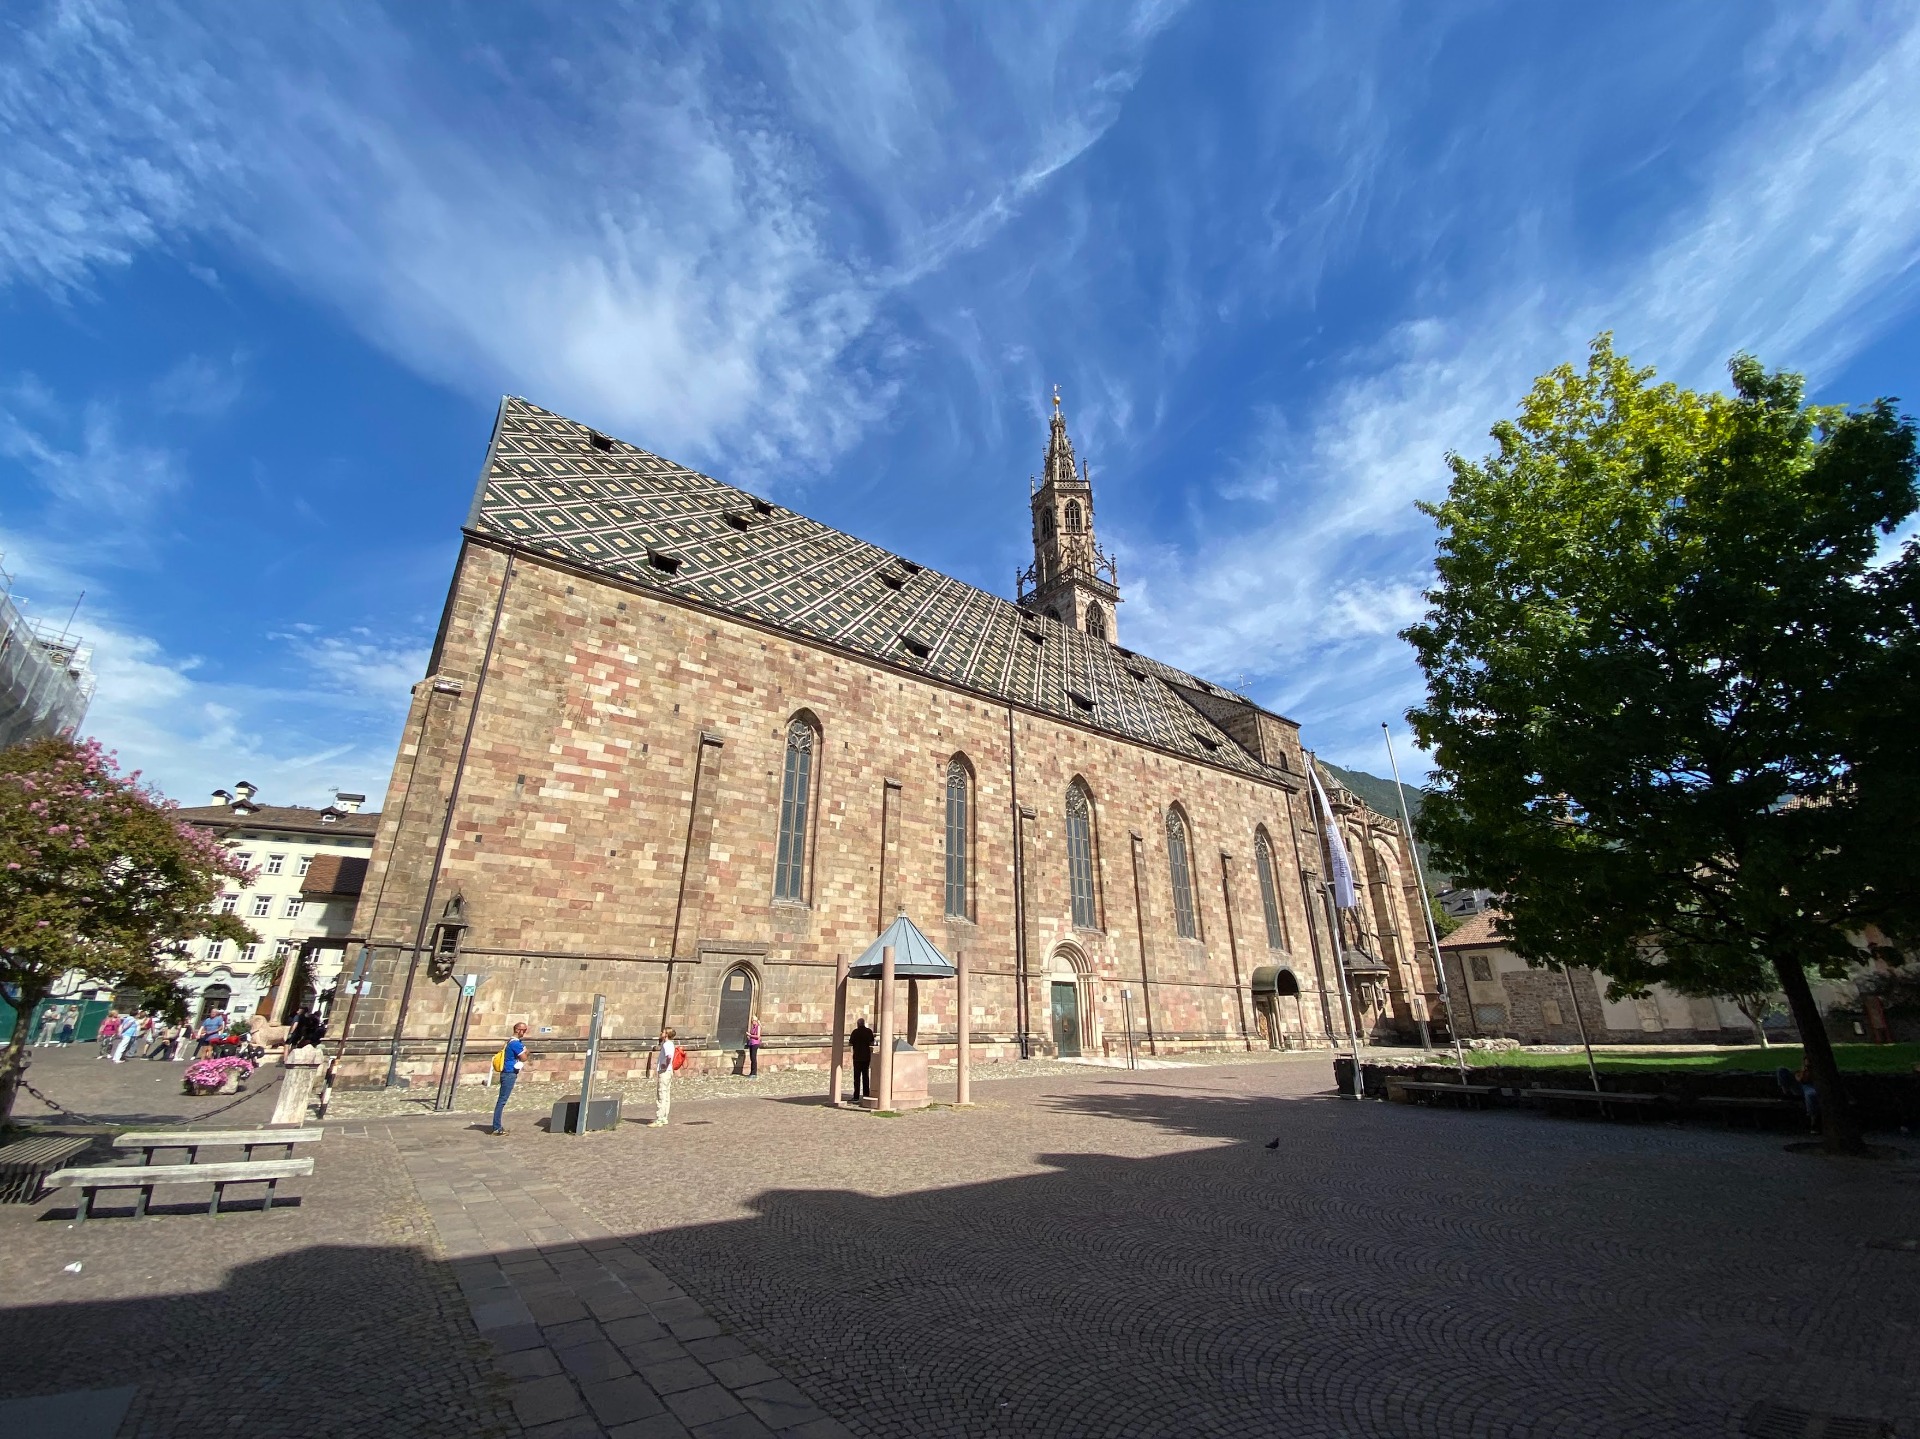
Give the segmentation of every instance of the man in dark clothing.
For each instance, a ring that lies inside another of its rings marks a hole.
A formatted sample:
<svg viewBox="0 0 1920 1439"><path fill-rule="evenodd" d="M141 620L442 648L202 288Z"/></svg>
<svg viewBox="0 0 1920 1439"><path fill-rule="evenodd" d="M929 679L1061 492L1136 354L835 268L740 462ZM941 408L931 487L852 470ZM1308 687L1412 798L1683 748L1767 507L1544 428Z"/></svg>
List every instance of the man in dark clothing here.
<svg viewBox="0 0 1920 1439"><path fill-rule="evenodd" d="M324 1039L327 1027L316 1012L310 1009L303 1009L296 1018L290 1030L287 1042L289 1050L317 1045Z"/></svg>
<svg viewBox="0 0 1920 1439"><path fill-rule="evenodd" d="M849 1037L853 1061L853 1091L852 1098L856 1102L871 1093L870 1069L876 1037L863 1015L857 1022Z"/></svg>

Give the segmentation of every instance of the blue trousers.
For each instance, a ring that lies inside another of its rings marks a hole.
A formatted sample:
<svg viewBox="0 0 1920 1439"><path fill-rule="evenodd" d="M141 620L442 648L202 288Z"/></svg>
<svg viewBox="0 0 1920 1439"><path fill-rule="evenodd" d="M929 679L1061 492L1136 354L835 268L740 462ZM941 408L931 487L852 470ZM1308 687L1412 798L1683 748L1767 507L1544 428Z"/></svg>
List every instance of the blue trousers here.
<svg viewBox="0 0 1920 1439"><path fill-rule="evenodd" d="M500 1076L498 1097L493 1115L493 1128L500 1129L504 1127L503 1122L504 1112L517 1079L517 1071L503 1070Z"/></svg>

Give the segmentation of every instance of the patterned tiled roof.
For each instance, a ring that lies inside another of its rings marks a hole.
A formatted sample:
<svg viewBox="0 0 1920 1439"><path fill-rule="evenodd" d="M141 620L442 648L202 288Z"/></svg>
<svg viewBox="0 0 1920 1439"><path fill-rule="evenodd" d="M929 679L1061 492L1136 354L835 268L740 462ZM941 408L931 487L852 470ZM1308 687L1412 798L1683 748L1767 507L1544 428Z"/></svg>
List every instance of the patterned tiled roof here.
<svg viewBox="0 0 1920 1439"><path fill-rule="evenodd" d="M467 528L520 548L925 674L935 679L1216 765L1266 777L1281 774L1252 756L1198 707L1251 709L1247 702L1206 681L1081 632L734 487L510 396L503 403Z"/></svg>

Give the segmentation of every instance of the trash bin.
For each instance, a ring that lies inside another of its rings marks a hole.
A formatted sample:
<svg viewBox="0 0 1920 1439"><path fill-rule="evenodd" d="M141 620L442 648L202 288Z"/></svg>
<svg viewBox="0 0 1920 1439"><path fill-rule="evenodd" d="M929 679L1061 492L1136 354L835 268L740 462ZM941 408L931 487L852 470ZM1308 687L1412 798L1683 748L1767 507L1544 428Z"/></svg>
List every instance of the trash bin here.
<svg viewBox="0 0 1920 1439"><path fill-rule="evenodd" d="M1333 1061L1335 1083L1339 1092L1345 1096L1353 1096L1355 1092L1355 1060L1350 1056L1336 1056Z"/></svg>

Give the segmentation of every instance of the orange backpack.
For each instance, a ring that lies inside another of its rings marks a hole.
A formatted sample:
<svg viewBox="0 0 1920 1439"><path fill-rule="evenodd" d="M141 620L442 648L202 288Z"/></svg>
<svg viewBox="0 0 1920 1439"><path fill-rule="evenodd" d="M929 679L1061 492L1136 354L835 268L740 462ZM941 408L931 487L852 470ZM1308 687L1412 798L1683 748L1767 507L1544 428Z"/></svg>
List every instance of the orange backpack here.
<svg viewBox="0 0 1920 1439"><path fill-rule="evenodd" d="M686 1051L684 1047L676 1045L671 1067L674 1071L678 1071L684 1067L686 1059Z"/></svg>

